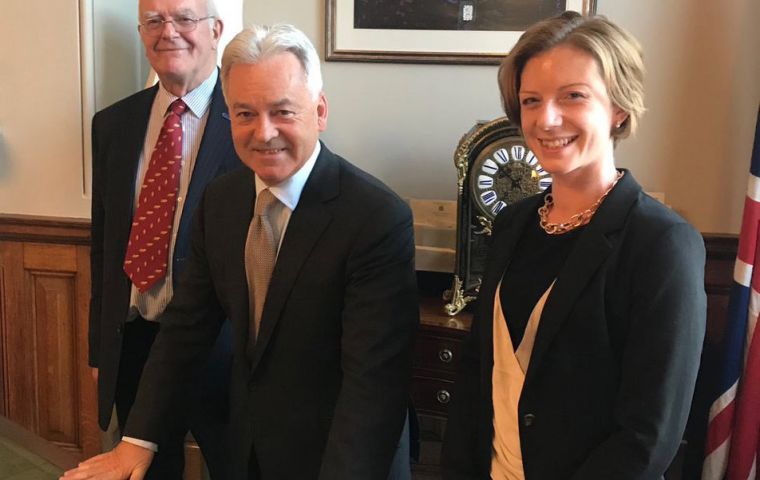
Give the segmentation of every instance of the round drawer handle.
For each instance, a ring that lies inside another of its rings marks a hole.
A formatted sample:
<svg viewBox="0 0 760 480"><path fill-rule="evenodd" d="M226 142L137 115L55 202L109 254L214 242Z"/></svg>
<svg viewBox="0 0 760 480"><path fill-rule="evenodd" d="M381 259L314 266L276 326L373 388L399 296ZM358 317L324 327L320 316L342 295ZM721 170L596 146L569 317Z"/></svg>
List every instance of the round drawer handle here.
<svg viewBox="0 0 760 480"><path fill-rule="evenodd" d="M448 404L451 398L450 394L447 390L443 389L442 390L438 390L436 394L436 399L440 404L444 405Z"/></svg>
<svg viewBox="0 0 760 480"><path fill-rule="evenodd" d="M450 349L446 348L444 348L438 352L438 357L441 362L446 363L450 363L453 359L453 353Z"/></svg>

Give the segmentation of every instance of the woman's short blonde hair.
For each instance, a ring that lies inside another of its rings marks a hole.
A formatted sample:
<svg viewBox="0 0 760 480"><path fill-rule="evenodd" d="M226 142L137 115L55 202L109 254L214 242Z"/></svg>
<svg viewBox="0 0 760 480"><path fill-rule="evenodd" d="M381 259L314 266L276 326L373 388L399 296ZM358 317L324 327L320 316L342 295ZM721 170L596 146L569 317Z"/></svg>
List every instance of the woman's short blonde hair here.
<svg viewBox="0 0 760 480"><path fill-rule="evenodd" d="M602 77L607 87L608 94L613 104L629 114L619 128L613 128L611 134L616 144L619 139L625 138L635 131L639 120L645 110L643 85L644 71L641 47L639 43L632 35L603 16L583 16L575 12L569 11L556 16L536 23L525 31L509 54L504 58L499 69L498 78L504 110L508 118L519 125L521 121L519 95L522 72L528 60L561 44L572 46L586 52L596 59Z"/></svg>

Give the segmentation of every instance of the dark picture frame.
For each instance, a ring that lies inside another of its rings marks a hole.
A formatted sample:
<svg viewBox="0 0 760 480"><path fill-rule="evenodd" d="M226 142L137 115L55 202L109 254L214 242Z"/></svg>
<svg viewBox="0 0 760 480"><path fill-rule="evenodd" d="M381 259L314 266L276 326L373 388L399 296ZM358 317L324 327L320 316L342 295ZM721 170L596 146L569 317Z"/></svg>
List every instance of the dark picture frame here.
<svg viewBox="0 0 760 480"><path fill-rule="evenodd" d="M526 26L542 18L546 18L562 11L573 10L587 15L596 13L596 0L326 0L326 61L421 63L466 64L497 65L516 42Z"/></svg>

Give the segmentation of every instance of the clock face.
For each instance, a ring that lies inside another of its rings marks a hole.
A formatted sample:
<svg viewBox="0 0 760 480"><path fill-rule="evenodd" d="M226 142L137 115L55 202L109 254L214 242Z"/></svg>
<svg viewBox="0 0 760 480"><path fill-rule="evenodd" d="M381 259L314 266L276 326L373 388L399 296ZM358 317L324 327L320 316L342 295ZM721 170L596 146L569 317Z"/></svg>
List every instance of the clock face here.
<svg viewBox="0 0 760 480"><path fill-rule="evenodd" d="M535 156L525 145L520 136L507 136L494 141L489 144L480 151L472 163L470 171L470 191L473 203L482 215L491 221L506 206L528 196L541 192L551 185L551 176L541 168Z"/></svg>

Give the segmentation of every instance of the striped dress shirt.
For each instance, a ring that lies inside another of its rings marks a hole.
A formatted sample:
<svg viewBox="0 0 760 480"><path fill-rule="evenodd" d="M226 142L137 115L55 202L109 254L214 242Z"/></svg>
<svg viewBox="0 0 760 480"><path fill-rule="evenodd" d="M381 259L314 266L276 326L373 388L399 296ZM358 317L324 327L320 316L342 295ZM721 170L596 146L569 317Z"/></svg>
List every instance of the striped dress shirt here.
<svg viewBox="0 0 760 480"><path fill-rule="evenodd" d="M172 261L175 243L184 204L202 137L208 118L211 99L219 72L215 68L211 75L200 85L182 97L189 110L181 117L183 133L182 162L178 195L168 259L168 269L165 278L155 283L152 288L142 293L133 285L131 290L129 321L139 316L152 321L157 319L173 296L172 275ZM135 186L134 207L136 209L139 193L148 164L170 104L179 97L174 96L160 84L151 109L145 141L139 163Z"/></svg>

